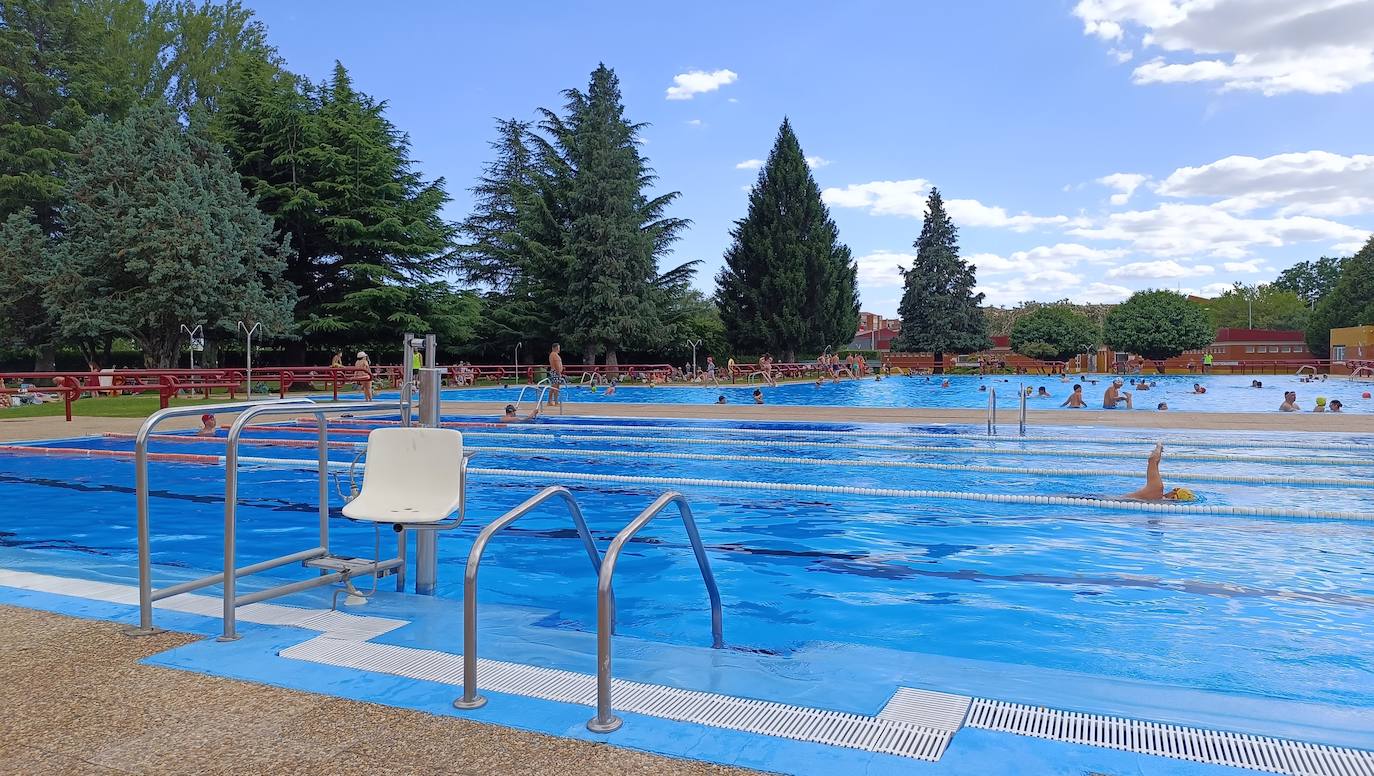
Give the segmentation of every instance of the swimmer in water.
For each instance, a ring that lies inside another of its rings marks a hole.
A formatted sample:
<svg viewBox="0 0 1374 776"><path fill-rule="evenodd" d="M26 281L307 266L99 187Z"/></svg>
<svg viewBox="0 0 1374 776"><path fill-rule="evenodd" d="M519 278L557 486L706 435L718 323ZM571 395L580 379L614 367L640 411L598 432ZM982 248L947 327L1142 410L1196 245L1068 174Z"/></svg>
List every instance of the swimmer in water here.
<svg viewBox="0 0 1374 776"><path fill-rule="evenodd" d="M1067 399L1059 406L1063 407L1078 408L1083 408L1087 406L1083 399L1082 384L1075 384L1071 393Z"/></svg>
<svg viewBox="0 0 1374 776"><path fill-rule="evenodd" d="M541 412L538 408L534 409L530 414L522 418L517 415L516 407L512 404L507 404L504 409L504 413L498 421L502 423L517 423L530 422L536 419Z"/></svg>
<svg viewBox="0 0 1374 776"><path fill-rule="evenodd" d="M1159 469L1163 451L1163 443L1157 443L1148 460L1145 486L1138 490L1120 497L1124 499L1150 501L1194 501L1197 497L1191 490L1181 487L1176 487L1166 491Z"/></svg>

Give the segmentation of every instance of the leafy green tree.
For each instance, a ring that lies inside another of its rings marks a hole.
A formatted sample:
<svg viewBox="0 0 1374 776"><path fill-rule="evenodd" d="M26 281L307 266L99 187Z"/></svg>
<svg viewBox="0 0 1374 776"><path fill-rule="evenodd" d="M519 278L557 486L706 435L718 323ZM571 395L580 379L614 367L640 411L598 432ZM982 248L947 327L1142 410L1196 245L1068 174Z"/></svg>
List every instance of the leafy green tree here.
<svg viewBox="0 0 1374 776"><path fill-rule="evenodd" d="M1186 351L1203 348L1214 342L1215 330L1202 307L1190 301L1181 294L1166 290L1147 290L1137 292L1109 313L1104 326L1104 342L1117 351L1134 353L1151 360L1162 360L1179 355Z"/></svg>
<svg viewBox="0 0 1374 776"><path fill-rule="evenodd" d="M1306 327L1310 313L1306 302L1294 291L1279 288L1274 284L1247 285L1236 283L1224 293L1204 304L1214 328L1241 328L1301 330Z"/></svg>
<svg viewBox="0 0 1374 776"><path fill-rule="evenodd" d="M800 351L847 343L853 336L858 322L857 269L849 248L839 241L838 230L824 202L789 120L784 118L767 159L749 195L748 214L734 225L723 268L716 277L716 302L729 344L739 352L777 352L784 361L794 361Z"/></svg>
<svg viewBox="0 0 1374 776"><path fill-rule="evenodd" d="M327 330L331 327L347 331L351 341L379 350L394 348L405 332L434 333L447 351L459 350L474 337L481 308L481 298L469 291L458 291L445 281L403 282L394 277L372 278L362 289L349 294L339 301L324 305L316 325Z"/></svg>
<svg viewBox="0 0 1374 776"><path fill-rule="evenodd" d="M960 257L957 239L957 228L946 212L939 191L933 188L927 200L926 214L920 235L914 243L917 253L911 269L903 269L904 289L898 310L903 324L893 344L893 350L933 353L935 371L943 371L943 357L946 352L968 353L991 347L985 317L980 307L985 294L973 292L976 281L975 269Z"/></svg>
<svg viewBox="0 0 1374 776"><path fill-rule="evenodd" d="M1089 317L1067 306L1050 305L1041 307L1017 320L1010 333L1010 344L1013 351L1029 357L1046 360L1065 361L1079 354L1093 352L1100 345L1102 338L1101 327Z"/></svg>
<svg viewBox="0 0 1374 776"><path fill-rule="evenodd" d="M1301 298L1308 307L1313 309L1334 287L1340 274L1344 258L1322 257L1315 261L1304 261L1282 271L1272 285L1275 289L1293 292Z"/></svg>
<svg viewBox="0 0 1374 776"><path fill-rule="evenodd" d="M281 280L289 247L273 233L272 221L254 206L220 148L198 130L186 130L166 105L137 106L121 121L92 120L77 136L77 155L69 170L60 217L65 240L44 297L64 336L84 342L113 335L128 337L140 344L146 365L164 367L174 364L181 346L181 324L200 321L223 325L231 321L261 322L268 332L287 326L295 290Z"/></svg>
<svg viewBox="0 0 1374 776"><path fill-rule="evenodd" d="M55 334L51 317L43 303L43 293L54 246L52 240L36 220L33 210L26 208L9 216L0 226L0 345L25 349L38 349L52 346ZM38 366L51 368L51 355L50 350L46 358L40 357Z"/></svg>
<svg viewBox="0 0 1374 776"><path fill-rule="evenodd" d="M1311 316L1305 338L1311 352L1324 357L1329 356L1330 329L1374 324L1374 238L1370 238L1356 254L1342 262L1339 276L1331 289L1317 305Z"/></svg>

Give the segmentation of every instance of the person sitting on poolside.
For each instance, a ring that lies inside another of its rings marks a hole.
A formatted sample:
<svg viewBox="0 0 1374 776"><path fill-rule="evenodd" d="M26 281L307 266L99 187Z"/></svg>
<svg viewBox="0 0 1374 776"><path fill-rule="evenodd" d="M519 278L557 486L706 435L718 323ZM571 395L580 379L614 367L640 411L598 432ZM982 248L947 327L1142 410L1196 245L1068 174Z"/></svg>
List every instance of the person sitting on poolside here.
<svg viewBox="0 0 1374 776"><path fill-rule="evenodd" d="M764 397L762 393L761 389L755 389L753 393L753 400L756 405L760 405L764 404Z"/></svg>
<svg viewBox="0 0 1374 776"><path fill-rule="evenodd" d="M1075 384L1070 395L1060 406L1074 408L1085 408L1087 405L1083 399L1082 384Z"/></svg>
<svg viewBox="0 0 1374 776"><path fill-rule="evenodd" d="M1197 394L1205 394L1207 391L1207 389L1198 383L1194 383L1192 393Z"/></svg>
<svg viewBox="0 0 1374 776"><path fill-rule="evenodd" d="M1198 497L1190 490L1179 486L1166 491L1159 468L1162 457L1163 443L1157 443L1148 460L1145 486L1134 492L1121 496L1121 499L1151 501L1194 501Z"/></svg>
<svg viewBox="0 0 1374 776"><path fill-rule="evenodd" d="M201 416L202 426L196 432L196 436L208 437L216 435L216 420L214 414L206 413Z"/></svg>
<svg viewBox="0 0 1374 776"><path fill-rule="evenodd" d="M541 412L537 407L528 415L523 418L519 417L516 413L516 407L512 404L507 404L504 409L504 413L499 420L499 422L506 423L516 423L529 422L535 420Z"/></svg>
<svg viewBox="0 0 1374 776"><path fill-rule="evenodd" d="M1297 405L1297 394L1293 391L1287 391L1284 395L1284 400L1278 409L1283 412L1296 412L1301 411Z"/></svg>
<svg viewBox="0 0 1374 776"><path fill-rule="evenodd" d="M1133 409L1132 396L1130 392L1121 390L1121 386L1125 383L1121 378L1117 378L1107 388L1103 398L1103 409L1116 409L1120 403L1123 403L1127 409Z"/></svg>

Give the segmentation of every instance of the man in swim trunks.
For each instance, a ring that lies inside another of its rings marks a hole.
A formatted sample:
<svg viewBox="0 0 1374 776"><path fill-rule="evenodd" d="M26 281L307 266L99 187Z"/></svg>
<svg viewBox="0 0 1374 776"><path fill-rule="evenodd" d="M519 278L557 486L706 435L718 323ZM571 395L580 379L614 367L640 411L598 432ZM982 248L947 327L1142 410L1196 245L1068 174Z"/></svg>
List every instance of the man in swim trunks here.
<svg viewBox="0 0 1374 776"><path fill-rule="evenodd" d="M1293 391L1287 391L1284 395L1284 400L1279 409L1281 412L1296 412L1301 411L1297 405L1297 394Z"/></svg>
<svg viewBox="0 0 1374 776"><path fill-rule="evenodd" d="M1085 408L1087 405L1083 399L1082 384L1075 384L1070 395L1060 406L1074 408Z"/></svg>
<svg viewBox="0 0 1374 776"><path fill-rule="evenodd" d="M1163 443L1157 443L1148 460L1145 486L1138 490L1120 497L1124 499L1150 501L1196 501L1196 495L1190 490L1179 486L1166 491L1159 468L1162 457Z"/></svg>
<svg viewBox="0 0 1374 776"><path fill-rule="evenodd" d="M564 383L564 367L560 353L561 347L559 343L554 343L551 347L548 362L548 368L550 387L548 406L556 406L560 404L561 387Z"/></svg>
<svg viewBox="0 0 1374 776"><path fill-rule="evenodd" d="M1104 393L1103 404L1103 409L1117 409L1119 404L1123 403L1127 409L1133 409L1132 394L1126 391L1122 391L1121 388L1124 382L1121 378L1116 378Z"/></svg>

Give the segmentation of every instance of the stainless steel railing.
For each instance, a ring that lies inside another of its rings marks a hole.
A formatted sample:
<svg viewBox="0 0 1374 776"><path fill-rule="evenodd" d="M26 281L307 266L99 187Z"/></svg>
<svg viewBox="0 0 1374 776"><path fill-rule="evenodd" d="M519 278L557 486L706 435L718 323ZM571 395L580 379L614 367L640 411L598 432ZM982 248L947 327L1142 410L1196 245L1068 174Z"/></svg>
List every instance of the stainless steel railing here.
<svg viewBox="0 0 1374 776"><path fill-rule="evenodd" d="M1019 412L1019 436L1024 437L1026 436L1028 396L1024 384L1020 385Z"/></svg>
<svg viewBox="0 0 1374 776"><path fill-rule="evenodd" d="M987 436L993 436L997 435L997 404L996 391L995 387L988 386L987 419Z"/></svg>
<svg viewBox="0 0 1374 776"><path fill-rule="evenodd" d="M164 421L171 418L240 411L260 406L289 405L298 410L312 406L314 402L306 398L255 400L207 405L171 407L156 411L145 420L136 435L135 448L135 470L139 588L139 625L125 630L128 635L150 635L161 631L153 625L153 602L167 597L218 584L223 580L223 574L217 574L155 590L152 585L149 503L148 447L151 434ZM240 575L268 569L317 556L323 552L317 548L302 552L276 563L260 563L235 571Z"/></svg>
<svg viewBox="0 0 1374 776"><path fill-rule="evenodd" d="M595 574L601 574L602 559L589 532L579 505L570 491L564 486L549 486L487 525L477 536L470 552L465 572L464 589L463 696L452 703L458 709L474 709L483 706L487 700L477 692L477 576L481 559L487 545L494 535L545 502L557 497L562 498L568 508L575 527L585 547Z"/></svg>
<svg viewBox="0 0 1374 776"><path fill-rule="evenodd" d="M676 504L691 544L710 599L713 648L723 648L721 601L718 589L687 499L680 492L670 491L661 495L614 537L601 562L598 584L598 610L597 633L598 663L596 716L587 723L587 729L599 733L609 733L619 728L623 722L612 712L611 685L611 639L614 632L615 612L613 597L613 579L616 563L625 544L670 504Z"/></svg>
<svg viewBox="0 0 1374 776"><path fill-rule="evenodd" d="M536 409L542 408L551 386L550 380L546 378L533 385L527 384L522 386L518 394L514 405L517 411L520 409L525 397L526 390L535 390Z"/></svg>

